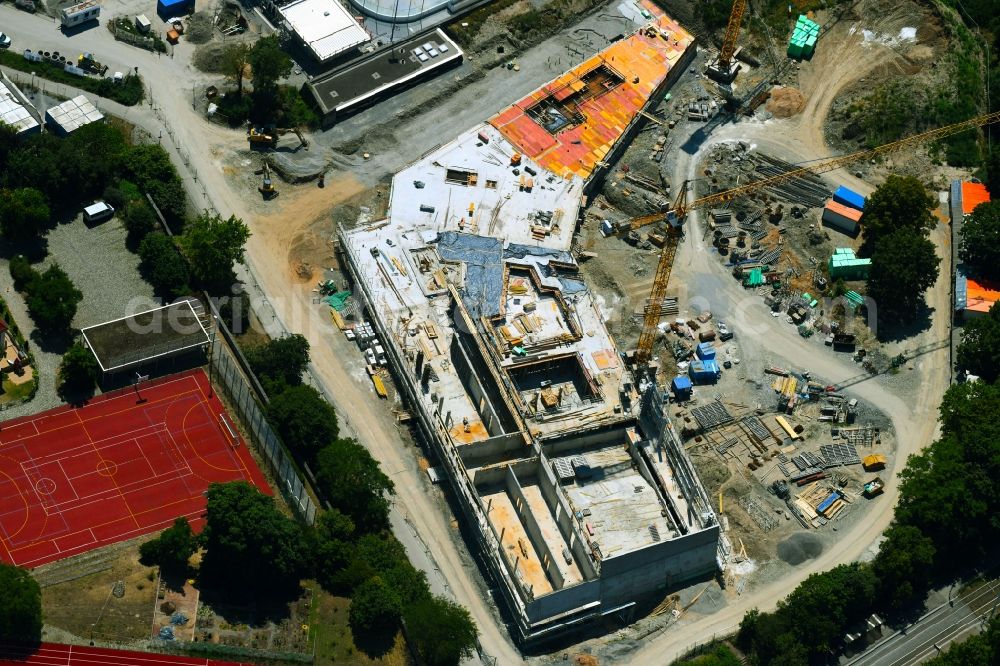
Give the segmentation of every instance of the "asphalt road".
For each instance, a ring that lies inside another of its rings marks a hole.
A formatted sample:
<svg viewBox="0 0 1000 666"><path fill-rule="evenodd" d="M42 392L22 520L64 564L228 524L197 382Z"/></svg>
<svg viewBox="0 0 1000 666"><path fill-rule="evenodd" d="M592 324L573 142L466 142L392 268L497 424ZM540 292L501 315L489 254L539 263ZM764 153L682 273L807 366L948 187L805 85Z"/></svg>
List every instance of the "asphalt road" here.
<svg viewBox="0 0 1000 666"><path fill-rule="evenodd" d="M846 662L847 666L908 666L921 663L937 655L948 646L982 630L984 617L988 617L1000 598L1000 581L993 581L975 590L957 596L953 604L946 603L930 611L914 624L876 643L866 651Z"/></svg>

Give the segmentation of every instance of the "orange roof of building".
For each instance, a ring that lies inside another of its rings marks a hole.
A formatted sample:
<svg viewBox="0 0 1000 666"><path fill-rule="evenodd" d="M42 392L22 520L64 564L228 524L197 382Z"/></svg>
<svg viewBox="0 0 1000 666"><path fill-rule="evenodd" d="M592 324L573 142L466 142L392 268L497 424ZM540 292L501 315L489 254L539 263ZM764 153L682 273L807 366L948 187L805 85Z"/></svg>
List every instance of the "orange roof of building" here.
<svg viewBox="0 0 1000 666"><path fill-rule="evenodd" d="M605 157L694 41L694 37L650 1L642 0L640 5L653 15L652 28L644 28L631 36L615 43L498 114L488 121L512 144L542 167L567 179L575 175L586 179ZM551 133L528 113L547 100L568 120L567 124Z"/></svg>
<svg viewBox="0 0 1000 666"><path fill-rule="evenodd" d="M979 204L989 202L990 196L986 186L980 183L962 182L961 186L962 190L962 200L963 214L970 214Z"/></svg>
<svg viewBox="0 0 1000 666"><path fill-rule="evenodd" d="M988 312L994 303L1000 300L1000 284L980 279L967 278L967 289L966 310L981 312Z"/></svg>
<svg viewBox="0 0 1000 666"><path fill-rule="evenodd" d="M837 203L831 199L826 205L825 208L857 222L861 220L863 213L857 209Z"/></svg>

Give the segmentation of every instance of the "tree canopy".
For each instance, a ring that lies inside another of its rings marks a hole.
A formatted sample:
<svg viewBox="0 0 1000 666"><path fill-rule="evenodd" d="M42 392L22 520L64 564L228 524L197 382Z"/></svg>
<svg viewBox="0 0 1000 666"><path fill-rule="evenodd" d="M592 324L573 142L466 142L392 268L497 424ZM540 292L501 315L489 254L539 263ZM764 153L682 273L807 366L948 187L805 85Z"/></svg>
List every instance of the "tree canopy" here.
<svg viewBox="0 0 1000 666"><path fill-rule="evenodd" d="M267 388L268 392L279 392L286 387L301 385L302 375L309 363L309 342L300 334L293 334L284 337L272 339L262 344L245 349L245 355L252 368L261 380L271 385Z"/></svg>
<svg viewBox="0 0 1000 666"><path fill-rule="evenodd" d="M174 521L173 525L165 530L155 539L143 543L140 547L140 555L144 563L156 565L167 571L181 573L186 571L191 556L197 551L198 543L186 517L179 517Z"/></svg>
<svg viewBox="0 0 1000 666"><path fill-rule="evenodd" d="M962 328L961 341L956 350L956 362L959 369L977 376L989 383L993 383L1000 379L1000 303L994 303L985 317L978 317L967 322Z"/></svg>
<svg viewBox="0 0 1000 666"><path fill-rule="evenodd" d="M266 596L270 594L283 594L295 589L308 564L303 532L297 523L280 512L272 498L259 492L255 487L241 481L223 484L212 483L207 492L207 523L201 536L202 544L206 550L201 567L202 576L213 583L224 587L234 596Z"/></svg>
<svg viewBox="0 0 1000 666"><path fill-rule="evenodd" d="M50 221L50 210L45 194L34 188L26 187L9 190L0 190L0 235L10 242L20 242L32 240L40 236Z"/></svg>
<svg viewBox="0 0 1000 666"><path fill-rule="evenodd" d="M146 234L139 245L138 252L140 259L139 269L144 278L149 282L157 295L171 300L189 292L188 284L189 278L187 265L178 253L173 241L163 232L155 231Z"/></svg>
<svg viewBox="0 0 1000 666"><path fill-rule="evenodd" d="M37 642L41 640L42 624L41 590L37 582L23 569L0 562L0 642Z"/></svg>
<svg viewBox="0 0 1000 666"><path fill-rule="evenodd" d="M287 389L272 398L267 408L268 418L287 447L310 462L324 448L336 440L339 431L336 413L333 408L316 389L307 385L299 385Z"/></svg>
<svg viewBox="0 0 1000 666"><path fill-rule="evenodd" d="M278 80L286 76L291 72L292 66L291 58L281 47L277 36L272 35L258 39L250 50L248 56L252 71L252 80L255 90L261 90L276 87Z"/></svg>
<svg viewBox="0 0 1000 666"><path fill-rule="evenodd" d="M243 91L244 79L246 75L247 66L250 64L251 45L245 42L236 42L232 42L225 47L222 54L222 71L237 84L237 95L242 95Z"/></svg>
<svg viewBox="0 0 1000 666"><path fill-rule="evenodd" d="M940 261L930 240L910 230L899 229L880 238L873 252L867 287L868 294L877 304L878 325L912 322L925 305L924 294L937 280Z"/></svg>
<svg viewBox="0 0 1000 666"><path fill-rule="evenodd" d="M919 528L907 525L894 525L885 532L885 540L881 545L878 553L872 564L872 569L883 592L883 603L895 614L902 614L911 609L921 608L930 585L936 551L933 542L921 532Z"/></svg>
<svg viewBox="0 0 1000 666"><path fill-rule="evenodd" d="M245 245L250 236L250 230L242 220L233 216L224 219L218 214L205 211L186 225L184 234L179 239L179 244L190 263L192 276L199 285L216 293L227 293L234 279L234 264L243 261Z"/></svg>
<svg viewBox="0 0 1000 666"><path fill-rule="evenodd" d="M382 471L378 463L365 448L352 439L337 439L321 451L317 457L315 469L318 486L331 504L350 516L361 531L374 531L388 527L389 497L394 493L394 484Z"/></svg>
<svg viewBox="0 0 1000 666"><path fill-rule="evenodd" d="M377 576L361 584L353 593L349 610L349 623L356 640L365 635L395 633L402 613L402 601L396 592Z"/></svg>
<svg viewBox="0 0 1000 666"><path fill-rule="evenodd" d="M98 364L92 353L81 342L76 342L64 353L59 370L59 382L57 393L62 400L69 403L77 403L92 397L98 376Z"/></svg>
<svg viewBox="0 0 1000 666"><path fill-rule="evenodd" d="M993 201L979 204L964 222L962 227L959 256L972 270L972 274L991 280L1000 280L1000 201Z"/></svg>
<svg viewBox="0 0 1000 666"><path fill-rule="evenodd" d="M861 221L863 232L862 256L872 256L881 239L897 231L903 230L920 237L925 237L934 226L935 220L932 211L936 204L934 199L917 179L911 176L890 175L866 200L864 213Z"/></svg>
<svg viewBox="0 0 1000 666"><path fill-rule="evenodd" d="M477 628L467 609L442 597L435 596L425 598L407 607L404 612L404 619L415 650L420 656L423 662L429 666L456 666L464 659L470 657L474 654L477 642ZM734 656L733 661L727 662L727 666L735 666L740 663Z"/></svg>
<svg viewBox="0 0 1000 666"><path fill-rule="evenodd" d="M45 271L39 274L26 285L27 295L26 300L30 314L36 325L44 331L59 333L68 331L83 295L75 286L66 273L57 264L53 264Z"/></svg>

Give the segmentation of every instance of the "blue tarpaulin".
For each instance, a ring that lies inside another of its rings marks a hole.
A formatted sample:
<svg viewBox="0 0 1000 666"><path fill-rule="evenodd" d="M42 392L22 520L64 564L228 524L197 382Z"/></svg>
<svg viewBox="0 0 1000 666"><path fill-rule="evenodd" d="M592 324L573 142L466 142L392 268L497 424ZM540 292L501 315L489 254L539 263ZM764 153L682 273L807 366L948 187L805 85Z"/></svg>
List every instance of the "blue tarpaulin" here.
<svg viewBox="0 0 1000 666"><path fill-rule="evenodd" d="M163 18L171 18L194 13L195 9L195 0L158 0L157 5L157 13Z"/></svg>

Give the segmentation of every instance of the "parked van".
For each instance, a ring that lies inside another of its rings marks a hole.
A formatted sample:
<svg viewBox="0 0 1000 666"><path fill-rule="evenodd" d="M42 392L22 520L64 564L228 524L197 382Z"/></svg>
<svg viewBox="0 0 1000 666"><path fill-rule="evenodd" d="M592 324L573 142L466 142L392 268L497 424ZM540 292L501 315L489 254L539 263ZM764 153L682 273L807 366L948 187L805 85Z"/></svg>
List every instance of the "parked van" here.
<svg viewBox="0 0 1000 666"><path fill-rule="evenodd" d="M84 221L89 224L91 223L100 222L113 217L115 210L112 206L102 201L98 201L91 205L84 208Z"/></svg>

